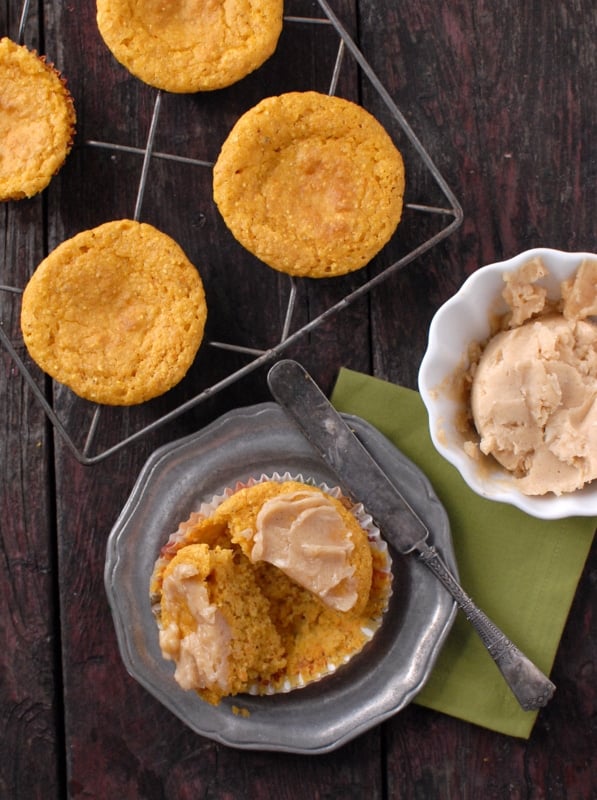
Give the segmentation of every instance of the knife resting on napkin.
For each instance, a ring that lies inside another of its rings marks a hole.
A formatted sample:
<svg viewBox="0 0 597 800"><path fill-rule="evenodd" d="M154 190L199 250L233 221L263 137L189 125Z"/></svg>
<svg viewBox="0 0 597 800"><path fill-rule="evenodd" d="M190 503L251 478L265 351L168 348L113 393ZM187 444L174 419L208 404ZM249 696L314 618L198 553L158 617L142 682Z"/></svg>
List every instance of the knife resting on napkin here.
<svg viewBox="0 0 597 800"><path fill-rule="evenodd" d="M550 671L580 576L592 543L596 518L573 518L546 521L532 517L512 506L484 499L470 490L456 469L437 453L429 435L427 413L418 392L342 367L331 396L335 409L364 418L382 433L426 474L448 514L461 581L496 623L505 626L512 637L545 673ZM523 711L509 690L479 639L462 615L458 615L428 680L414 703L508 735L529 738L538 713Z"/></svg>
<svg viewBox="0 0 597 800"><path fill-rule="evenodd" d="M389 542L403 555L415 554L444 586L455 600L479 635L523 709L534 710L545 705L553 695L555 686L495 625L464 591L435 548L426 541L429 535L427 527L361 442L303 367L294 360L281 360L271 368L268 375L268 383L274 397L336 475L341 485L355 501L362 500Z"/></svg>

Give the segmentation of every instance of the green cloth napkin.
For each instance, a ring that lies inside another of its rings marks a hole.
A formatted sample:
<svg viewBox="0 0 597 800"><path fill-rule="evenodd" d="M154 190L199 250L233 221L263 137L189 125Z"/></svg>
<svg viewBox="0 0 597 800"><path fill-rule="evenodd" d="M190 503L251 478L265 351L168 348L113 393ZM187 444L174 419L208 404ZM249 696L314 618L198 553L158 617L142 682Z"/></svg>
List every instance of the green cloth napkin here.
<svg viewBox="0 0 597 800"><path fill-rule="evenodd" d="M359 416L373 425L425 473L448 513L461 584L472 598L521 650L548 675L551 668L580 575L590 548L596 524L595 518L571 518L553 521L535 519L513 507L481 498L469 489L455 468L436 452L429 435L427 413L418 393L347 369L341 369L331 399L338 410ZM529 738L537 713L522 710L472 627L460 611L428 681L415 700L419 704L505 734Z"/></svg>

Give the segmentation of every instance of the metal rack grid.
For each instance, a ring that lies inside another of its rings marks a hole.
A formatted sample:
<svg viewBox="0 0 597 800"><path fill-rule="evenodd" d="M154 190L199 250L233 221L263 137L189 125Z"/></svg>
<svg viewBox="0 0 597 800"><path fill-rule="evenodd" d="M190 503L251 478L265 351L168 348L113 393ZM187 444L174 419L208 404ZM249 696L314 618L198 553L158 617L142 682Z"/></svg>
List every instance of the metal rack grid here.
<svg viewBox="0 0 597 800"><path fill-rule="evenodd" d="M179 405L100 452L93 452L93 442L101 421L102 407L84 400L80 401L94 407L87 433L80 434L78 444L41 389L33 373L25 363L0 320L0 340L10 355L52 424L76 459L85 466L97 463L183 414L260 367L274 360L300 338L311 332L325 321L385 281L393 274L435 246L458 228L463 220L462 208L433 161L377 76L343 25L325 0L316 0L323 13L322 17L284 16L285 24L327 25L332 27L338 38L338 48L329 85L329 94L335 93L342 64L346 57L352 57L381 99L390 115L404 134L442 194L446 205L432 205L405 203L405 208L427 215L435 215L445 223L441 229L302 326L292 331L292 322L299 279L288 276L287 306L279 339L276 345L264 350L216 341L205 342L205 346L238 352L249 358L247 363ZM143 149L87 139L84 146L139 154L143 159L133 218L139 221L147 180L149 166L153 158L167 159L203 168L212 168L212 162L155 151L154 142L159 121L162 96L161 90L157 90L147 139ZM19 27L19 41L22 42L30 2L25 0ZM19 297L23 288L0 284L0 291Z"/></svg>

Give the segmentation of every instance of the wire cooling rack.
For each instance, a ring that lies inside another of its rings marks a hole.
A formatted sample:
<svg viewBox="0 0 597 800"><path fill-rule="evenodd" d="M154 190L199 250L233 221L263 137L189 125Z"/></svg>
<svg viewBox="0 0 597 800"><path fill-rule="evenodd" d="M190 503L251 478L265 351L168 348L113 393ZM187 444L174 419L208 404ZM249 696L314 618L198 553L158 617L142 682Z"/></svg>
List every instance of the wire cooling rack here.
<svg viewBox="0 0 597 800"><path fill-rule="evenodd" d="M204 342L203 346L236 352L247 359L243 367L232 370L222 378L147 424L142 424L135 430L103 450L94 450L94 443L106 408L75 398L90 407L88 430L70 432L66 421L60 417L40 387L39 374L35 365L29 366L19 354L23 349L22 340L15 342L6 332L0 319L0 340L14 361L48 418L78 461L86 465L97 463L183 414L260 367L274 360L299 339L314 330L324 322L385 281L393 274L432 248L456 230L462 222L463 214L460 204L409 124L341 22L325 0L317 0L322 16L284 16L284 25L326 25L337 35L337 51L329 81L329 95L336 92L340 72L347 59L353 59L361 73L371 84L401 136L406 139L441 196L440 203L409 203L406 198L405 208L417 214L432 215L440 221L439 230L413 247L410 251L346 294L304 325L292 328L299 280L287 275L288 285L286 308L278 341L274 346L264 349L219 341ZM105 149L115 152L137 153L142 159L142 168L136 194L134 219L139 221L147 184L149 167L153 159L168 159L194 167L212 169L213 161L194 159L157 151L154 146L160 118L162 91L156 90L149 132L143 149L97 140L85 140L84 147ZM19 26L19 40L22 44L30 2L25 0ZM0 291L20 300L22 287L0 285Z"/></svg>

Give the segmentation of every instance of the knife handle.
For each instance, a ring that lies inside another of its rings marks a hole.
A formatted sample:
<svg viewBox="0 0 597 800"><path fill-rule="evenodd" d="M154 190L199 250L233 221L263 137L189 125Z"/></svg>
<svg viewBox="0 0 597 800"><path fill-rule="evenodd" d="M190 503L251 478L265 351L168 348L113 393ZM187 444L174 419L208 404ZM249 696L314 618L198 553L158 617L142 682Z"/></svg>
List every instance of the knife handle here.
<svg viewBox="0 0 597 800"><path fill-rule="evenodd" d="M417 549L419 558L434 574L449 592L477 632L521 706L525 710L536 710L546 705L553 695L555 686L505 635L475 604L456 580L434 547L422 543Z"/></svg>

